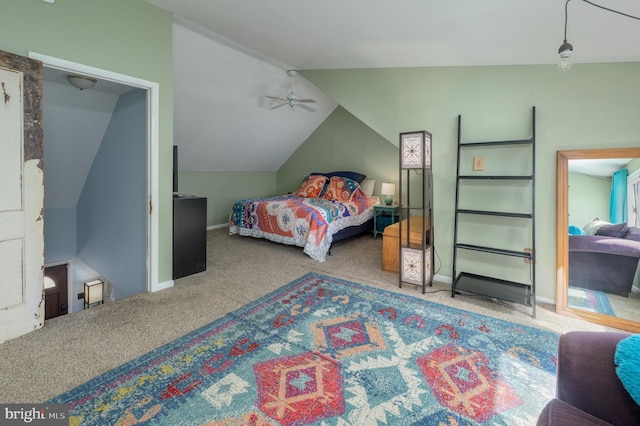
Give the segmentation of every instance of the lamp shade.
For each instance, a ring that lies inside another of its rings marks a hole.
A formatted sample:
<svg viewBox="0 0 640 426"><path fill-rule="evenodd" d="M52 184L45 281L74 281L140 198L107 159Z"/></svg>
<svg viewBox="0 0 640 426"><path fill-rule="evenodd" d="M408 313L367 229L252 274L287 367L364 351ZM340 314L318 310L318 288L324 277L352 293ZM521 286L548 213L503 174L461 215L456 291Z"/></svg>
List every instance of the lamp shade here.
<svg viewBox="0 0 640 426"><path fill-rule="evenodd" d="M391 183L382 183L381 190L381 195L387 195L391 196L395 195L395 184Z"/></svg>
<svg viewBox="0 0 640 426"><path fill-rule="evenodd" d="M381 195L385 195L386 196L385 200L385 204L390 206L393 202L393 197L395 194L395 184L391 183L382 183L381 190Z"/></svg>
<svg viewBox="0 0 640 426"><path fill-rule="evenodd" d="M414 169L431 168L431 133L424 131L418 131L420 132L400 133L400 151L401 169Z"/></svg>
<svg viewBox="0 0 640 426"><path fill-rule="evenodd" d="M103 303L104 289L104 282L100 279L96 279L84 283L84 299L85 307L89 307L95 304L99 304Z"/></svg>

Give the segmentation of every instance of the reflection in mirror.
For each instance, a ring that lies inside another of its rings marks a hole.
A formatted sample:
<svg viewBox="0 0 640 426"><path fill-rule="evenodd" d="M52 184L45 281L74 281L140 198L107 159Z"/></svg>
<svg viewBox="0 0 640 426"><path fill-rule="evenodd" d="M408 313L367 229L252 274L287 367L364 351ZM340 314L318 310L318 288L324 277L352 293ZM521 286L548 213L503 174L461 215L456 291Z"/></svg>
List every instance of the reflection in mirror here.
<svg viewBox="0 0 640 426"><path fill-rule="evenodd" d="M606 325L632 331L640 331L640 275L639 271L640 249L640 220L637 214L640 201L640 149L606 149L608 150L558 151L558 253L557 309L559 313L579 316Z"/></svg>

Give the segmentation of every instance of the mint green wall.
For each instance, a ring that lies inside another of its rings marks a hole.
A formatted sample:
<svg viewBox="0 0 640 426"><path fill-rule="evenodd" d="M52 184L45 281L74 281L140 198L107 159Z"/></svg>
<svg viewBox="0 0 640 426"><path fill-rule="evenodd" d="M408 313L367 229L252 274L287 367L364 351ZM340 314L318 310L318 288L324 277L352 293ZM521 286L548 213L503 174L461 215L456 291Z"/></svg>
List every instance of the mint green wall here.
<svg viewBox="0 0 640 426"><path fill-rule="evenodd" d="M25 56L31 51L155 82L160 86L159 138L160 150L159 177L160 199L156 203L159 209L159 282L171 280L171 220L172 214L171 193L173 128L172 35L172 15L142 0L65 0L50 4L35 0L0 0L2 23L0 27L0 49Z"/></svg>
<svg viewBox="0 0 640 426"><path fill-rule="evenodd" d="M343 108L337 107L334 111L290 157L277 172L277 189L279 194L297 190L304 176L312 172L327 172L341 170L355 171L365 174L368 178L376 180L374 194L379 195L382 182L398 182L398 148L363 123Z"/></svg>
<svg viewBox="0 0 640 426"><path fill-rule="evenodd" d="M611 179L604 177L595 177L574 172L570 172L568 177L569 181L569 224L582 228L596 217L604 221L610 221L610 209Z"/></svg>
<svg viewBox="0 0 640 426"><path fill-rule="evenodd" d="M331 97L349 112L395 145L400 132L424 129L433 132L433 154L435 226L435 245L442 261L441 275L451 276L453 225L455 198L457 115L463 114L463 140L494 140L529 137L531 106L537 106L537 168L536 193L537 295L547 299L555 299L555 213L556 150L611 147L637 147L640 142L640 86L636 78L640 73L640 63L617 64L576 64L569 72L559 73L554 65L410 68L400 69L307 70L302 72L305 78ZM312 169L322 158L301 159L300 169ZM395 167L397 159L389 158L389 167ZM326 152L327 159L336 155L331 152Z"/></svg>
<svg viewBox="0 0 640 426"><path fill-rule="evenodd" d="M179 172L178 183L180 193L202 196L207 198L207 226L228 225L230 211L234 203L242 199L277 195L276 186L276 172L191 172Z"/></svg>

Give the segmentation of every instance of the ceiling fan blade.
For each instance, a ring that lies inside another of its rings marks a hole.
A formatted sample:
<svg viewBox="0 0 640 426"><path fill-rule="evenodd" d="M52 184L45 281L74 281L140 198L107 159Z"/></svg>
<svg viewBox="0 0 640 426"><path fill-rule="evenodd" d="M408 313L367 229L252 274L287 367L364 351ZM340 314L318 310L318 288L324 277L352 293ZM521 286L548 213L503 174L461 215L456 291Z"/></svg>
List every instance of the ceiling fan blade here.
<svg viewBox="0 0 640 426"><path fill-rule="evenodd" d="M287 99L279 97L272 96L266 95L266 97L272 99L276 100L285 101L286 103Z"/></svg>
<svg viewBox="0 0 640 426"><path fill-rule="evenodd" d="M286 102L272 107L269 109L273 110L279 108L283 106L288 105L288 102Z"/></svg>
<svg viewBox="0 0 640 426"><path fill-rule="evenodd" d="M298 103L296 106L301 108L305 110L310 112L314 112L316 111L315 109L303 104Z"/></svg>
<svg viewBox="0 0 640 426"><path fill-rule="evenodd" d="M298 102L305 103L317 103L317 101L313 99L298 99Z"/></svg>

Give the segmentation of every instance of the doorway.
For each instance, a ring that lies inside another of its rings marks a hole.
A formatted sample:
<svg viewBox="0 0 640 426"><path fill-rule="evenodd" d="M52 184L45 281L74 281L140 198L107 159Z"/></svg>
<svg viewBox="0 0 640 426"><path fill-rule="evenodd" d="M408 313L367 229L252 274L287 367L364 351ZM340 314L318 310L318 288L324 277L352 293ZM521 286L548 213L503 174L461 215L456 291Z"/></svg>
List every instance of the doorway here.
<svg viewBox="0 0 640 426"><path fill-rule="evenodd" d="M45 267L44 274L45 309L45 320L68 314L68 263L58 265Z"/></svg>
<svg viewBox="0 0 640 426"><path fill-rule="evenodd" d="M158 204L158 171L159 143L158 138L159 86L155 83L64 60L30 52L28 57L42 61L45 69L58 71L60 75L79 74L97 79L104 84L128 86L133 89L142 89L143 96L146 100L146 121L144 125L146 129L146 180L143 176L143 192L146 192L146 201L142 199L144 206L143 211L146 218L145 222L147 233L141 238L145 239L142 250L144 258L141 262L146 271L143 278L145 282L141 291L155 291L170 285L160 285L158 281L158 216L157 209L152 207ZM71 312L78 310L75 295L81 290L70 288L67 297L67 303ZM76 278L77 271L68 271L69 276ZM75 260L72 264L76 264Z"/></svg>

